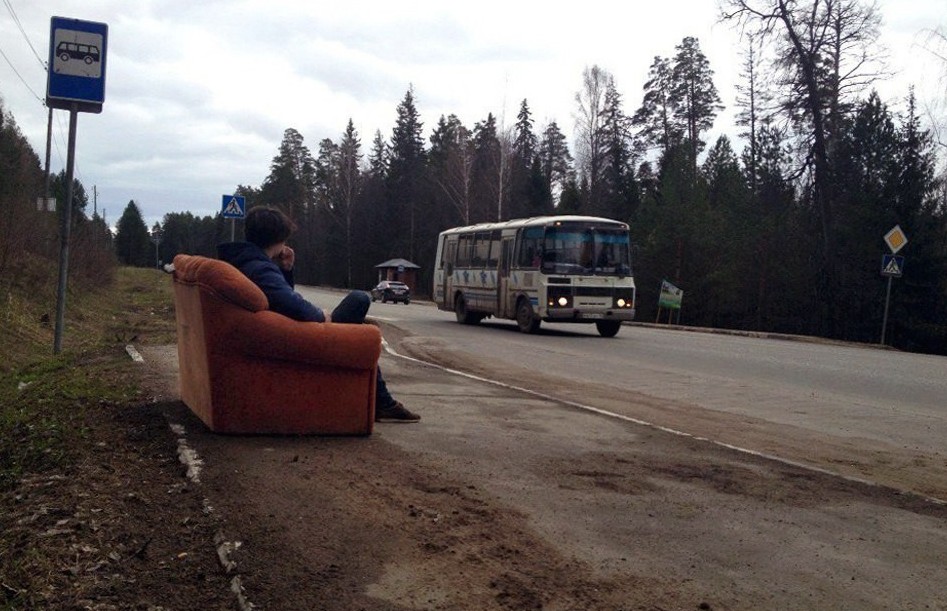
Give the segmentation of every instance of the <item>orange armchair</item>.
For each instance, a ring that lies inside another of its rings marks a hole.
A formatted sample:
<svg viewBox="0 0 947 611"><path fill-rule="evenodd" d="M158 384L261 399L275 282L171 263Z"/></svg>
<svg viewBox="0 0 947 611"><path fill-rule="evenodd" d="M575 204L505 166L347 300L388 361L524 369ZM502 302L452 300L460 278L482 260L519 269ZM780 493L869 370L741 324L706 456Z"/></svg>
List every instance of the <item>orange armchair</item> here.
<svg viewBox="0 0 947 611"><path fill-rule="evenodd" d="M224 433L367 435L372 432L374 420L376 374L381 348L381 332L373 325L298 322L268 310L268 302L262 291L236 268L224 261L179 253L174 259L173 279L180 374L181 399L212 431Z"/></svg>

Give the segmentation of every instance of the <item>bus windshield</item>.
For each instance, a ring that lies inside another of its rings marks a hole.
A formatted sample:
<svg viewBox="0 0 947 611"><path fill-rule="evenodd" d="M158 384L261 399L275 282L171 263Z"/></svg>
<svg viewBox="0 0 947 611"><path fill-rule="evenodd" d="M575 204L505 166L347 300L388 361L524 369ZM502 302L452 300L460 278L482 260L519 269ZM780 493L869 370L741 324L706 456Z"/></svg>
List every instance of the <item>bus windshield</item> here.
<svg viewBox="0 0 947 611"><path fill-rule="evenodd" d="M607 275L627 276L631 274L629 237L627 231L617 228L567 227L548 227L545 232L543 248L542 271L548 274Z"/></svg>

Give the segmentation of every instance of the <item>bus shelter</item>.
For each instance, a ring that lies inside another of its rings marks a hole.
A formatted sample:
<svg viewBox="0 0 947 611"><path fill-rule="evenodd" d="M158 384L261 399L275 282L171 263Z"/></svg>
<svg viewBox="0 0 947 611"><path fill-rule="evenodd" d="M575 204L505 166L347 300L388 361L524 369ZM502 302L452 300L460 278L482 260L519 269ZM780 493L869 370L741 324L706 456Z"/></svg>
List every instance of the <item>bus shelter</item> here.
<svg viewBox="0 0 947 611"><path fill-rule="evenodd" d="M417 271L421 267L402 258L397 258L386 261L375 266L378 271L378 282L385 280L404 282L411 290L412 294L417 294Z"/></svg>

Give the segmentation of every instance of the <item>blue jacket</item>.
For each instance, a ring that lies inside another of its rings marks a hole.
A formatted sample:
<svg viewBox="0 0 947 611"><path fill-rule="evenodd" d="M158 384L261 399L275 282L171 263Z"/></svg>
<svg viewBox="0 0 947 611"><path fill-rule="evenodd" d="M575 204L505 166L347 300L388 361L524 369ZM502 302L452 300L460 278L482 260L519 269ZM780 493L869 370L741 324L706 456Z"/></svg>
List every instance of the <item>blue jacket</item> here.
<svg viewBox="0 0 947 611"><path fill-rule="evenodd" d="M248 242L231 242L218 245L218 257L236 267L262 290L268 300L270 310L277 312L295 320L310 322L326 322L323 310L313 305L295 291L292 271L284 271L256 245Z"/></svg>

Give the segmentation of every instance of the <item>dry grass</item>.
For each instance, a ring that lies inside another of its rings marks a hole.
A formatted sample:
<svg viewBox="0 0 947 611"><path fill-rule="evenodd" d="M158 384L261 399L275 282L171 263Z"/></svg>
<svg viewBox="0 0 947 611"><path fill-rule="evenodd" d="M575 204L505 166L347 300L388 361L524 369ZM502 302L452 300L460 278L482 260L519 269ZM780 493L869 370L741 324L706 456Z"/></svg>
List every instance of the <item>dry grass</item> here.
<svg viewBox="0 0 947 611"><path fill-rule="evenodd" d="M118 268L113 281L107 286L86 291L70 287L65 304L65 321L62 344L64 353L79 353L98 348L134 341L138 343L174 343L173 298L169 276L157 270L137 268ZM5 346L0 363L0 371L11 371L40 359L52 356L56 313L55 274L49 270L45 275L34 272L21 275L17 282L0 286L0 346Z"/></svg>
<svg viewBox="0 0 947 611"><path fill-rule="evenodd" d="M0 609L92 608L96 609L186 607L186 603L172 604L175 587L201 608L221 608L200 599L228 592L224 585L207 589L208 580L217 580L210 538L211 518L202 515L199 495L183 486L174 453L174 438L142 387L142 369L125 354L125 344L174 343L174 316L170 277L151 269L120 268L111 287L69 296L62 354L52 355L53 328L41 319L49 305L47 296L8 286L3 309L0 345L8 346L0 376ZM185 554L190 563L168 562L173 550L206 548L206 553Z"/></svg>

